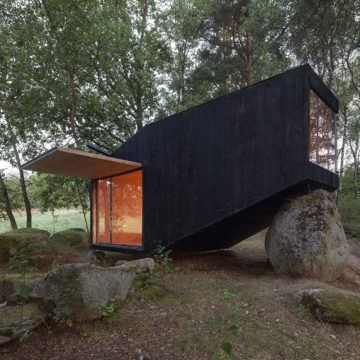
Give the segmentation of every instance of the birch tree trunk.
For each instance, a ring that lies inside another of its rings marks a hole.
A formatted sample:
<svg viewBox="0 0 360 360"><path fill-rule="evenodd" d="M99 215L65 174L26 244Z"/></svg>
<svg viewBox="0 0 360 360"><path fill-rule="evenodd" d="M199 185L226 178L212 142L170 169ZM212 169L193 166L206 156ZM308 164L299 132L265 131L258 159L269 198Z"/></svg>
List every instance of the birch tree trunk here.
<svg viewBox="0 0 360 360"><path fill-rule="evenodd" d="M2 172L0 170L0 191L4 200L5 209L6 213L11 225L11 229L13 230L17 229L17 224L14 216L13 213L9 196L7 190L6 185L4 181Z"/></svg>

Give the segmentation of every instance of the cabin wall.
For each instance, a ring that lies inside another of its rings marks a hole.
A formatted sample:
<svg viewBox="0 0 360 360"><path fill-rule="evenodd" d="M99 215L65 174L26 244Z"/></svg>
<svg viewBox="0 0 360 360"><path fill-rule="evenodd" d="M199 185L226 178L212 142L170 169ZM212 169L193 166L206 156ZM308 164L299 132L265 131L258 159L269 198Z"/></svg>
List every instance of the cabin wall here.
<svg viewBox="0 0 360 360"><path fill-rule="evenodd" d="M145 251L150 251L160 244L169 244L194 233L306 179L312 175L322 177L309 166L308 101L311 74L308 67L300 67L265 81L148 125L121 147L113 156L144 163L144 181L143 186L144 206L143 211Z"/></svg>

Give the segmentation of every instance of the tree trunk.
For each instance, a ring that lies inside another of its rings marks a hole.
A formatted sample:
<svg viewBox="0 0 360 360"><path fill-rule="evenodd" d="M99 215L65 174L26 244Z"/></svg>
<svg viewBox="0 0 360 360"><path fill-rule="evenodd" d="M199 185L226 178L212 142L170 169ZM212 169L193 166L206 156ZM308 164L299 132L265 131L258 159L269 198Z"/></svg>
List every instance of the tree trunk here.
<svg viewBox="0 0 360 360"><path fill-rule="evenodd" d="M359 154L359 148L360 144L359 143L359 138L358 140L357 138L356 143L354 147L350 142L350 147L353 158L354 164L354 196L356 199L359 195L359 184L360 178L359 180L360 173Z"/></svg>
<svg viewBox="0 0 360 360"><path fill-rule="evenodd" d="M136 83L136 94L135 99L136 107L135 111L136 115L135 123L136 121L137 130L139 130L143 127L144 117L143 94L143 63L138 58L136 61L137 65L136 68L138 73ZM141 23L140 36L140 44L142 45L146 30L148 14L148 0L144 0Z"/></svg>
<svg viewBox="0 0 360 360"><path fill-rule="evenodd" d="M78 136L76 126L76 122L77 102L78 102L77 97L77 86L75 78L75 75L73 70L72 69L69 73L70 90L71 104L69 116L69 120L71 132L77 147L80 147L79 137Z"/></svg>
<svg viewBox="0 0 360 360"><path fill-rule="evenodd" d="M21 166L21 161L19 153L17 148L16 141L16 137L11 125L7 118L5 116L5 122L6 122L11 139L13 151L15 156L15 161L17 169L18 168L20 179L20 185L26 212L26 225L27 229L32 227L32 222L31 205L27 191L24 173Z"/></svg>
<svg viewBox="0 0 360 360"><path fill-rule="evenodd" d="M26 227L31 229L32 225L32 220L31 205L27 191L26 183L25 180L24 173L21 167L21 162L19 154L17 148L15 144L13 144L13 150L15 155L16 163L19 172L20 180L20 185L23 198L26 212Z"/></svg>
<svg viewBox="0 0 360 360"><path fill-rule="evenodd" d="M88 234L90 234L90 232L88 224L86 217L86 212L85 200L81 193L79 183L77 178L75 178L75 181L80 204L81 206L84 219L84 220Z"/></svg>
<svg viewBox="0 0 360 360"><path fill-rule="evenodd" d="M346 148L347 136L347 127L348 121L347 112L347 108L345 107L343 111L344 122L343 127L343 137L342 145L340 151L340 161L339 174L340 184L339 188L337 192L336 200L337 204L341 196L342 184L342 180L344 172L345 149Z"/></svg>
<svg viewBox="0 0 360 360"><path fill-rule="evenodd" d="M245 56L244 56L246 60L245 62L244 81L246 86L250 86L252 82L251 67L252 69L252 42L251 38L249 34L248 35L247 33L246 38Z"/></svg>
<svg viewBox="0 0 360 360"><path fill-rule="evenodd" d="M6 185L4 181L2 174L0 170L0 191L2 195L4 200L5 208L6 213L11 225L11 229L13 230L17 229L17 224L14 216L13 213L9 196L7 190Z"/></svg>
<svg viewBox="0 0 360 360"><path fill-rule="evenodd" d="M223 28L223 39L222 37L223 45L222 43L223 51L223 60L226 64L228 56L228 51L227 40L228 42L227 35L227 29L225 25ZM223 82L223 92L224 94L228 92L229 80L229 76L227 71L225 71Z"/></svg>
<svg viewBox="0 0 360 360"><path fill-rule="evenodd" d="M135 119L138 132L143 126L143 101L142 103L143 97L142 92L142 88L140 84L137 84L136 93L136 119Z"/></svg>

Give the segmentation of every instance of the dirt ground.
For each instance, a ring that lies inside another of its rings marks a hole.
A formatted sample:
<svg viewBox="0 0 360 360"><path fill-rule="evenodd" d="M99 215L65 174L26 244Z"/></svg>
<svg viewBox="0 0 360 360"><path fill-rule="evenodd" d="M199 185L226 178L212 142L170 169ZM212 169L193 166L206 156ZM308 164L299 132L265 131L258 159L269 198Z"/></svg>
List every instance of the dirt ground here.
<svg viewBox="0 0 360 360"><path fill-rule="evenodd" d="M354 290L349 284L334 283L326 284L311 280L280 278L275 275L264 253L262 235L245 241L229 251L223 251L179 256L175 258L175 273L158 273L156 283L146 290L138 290L123 303L109 322L105 320L71 326L59 325L44 325L23 342L14 342L0 350L0 360L79 359L138 359L169 359L173 360L182 359L206 360L213 359L347 359L360 359L360 327L324 324L315 320L307 311L296 304L293 295L300 289L338 286ZM232 347L233 358L226 355L222 349Z"/></svg>

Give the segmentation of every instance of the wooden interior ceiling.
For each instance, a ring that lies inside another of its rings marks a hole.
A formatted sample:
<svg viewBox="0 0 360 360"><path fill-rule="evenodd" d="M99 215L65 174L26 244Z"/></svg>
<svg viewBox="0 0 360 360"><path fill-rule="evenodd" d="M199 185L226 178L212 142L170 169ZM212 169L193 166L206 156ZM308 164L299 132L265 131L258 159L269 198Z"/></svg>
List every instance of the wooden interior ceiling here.
<svg viewBox="0 0 360 360"><path fill-rule="evenodd" d="M67 176L75 176L87 179L96 179L117 174L121 174L133 170L142 168L142 164L103 155L95 154L82 151L64 148L60 147L56 147L30 161L22 166L23 170L28 170Z"/></svg>

